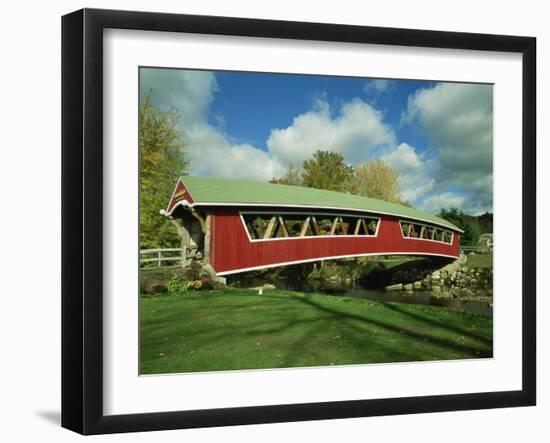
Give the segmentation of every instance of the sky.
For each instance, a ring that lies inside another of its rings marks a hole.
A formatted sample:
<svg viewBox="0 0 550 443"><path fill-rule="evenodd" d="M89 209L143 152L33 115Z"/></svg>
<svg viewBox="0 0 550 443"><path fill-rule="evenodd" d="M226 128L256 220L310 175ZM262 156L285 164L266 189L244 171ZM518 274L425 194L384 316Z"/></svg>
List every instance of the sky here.
<svg viewBox="0 0 550 443"><path fill-rule="evenodd" d="M140 68L140 95L151 93L152 104L162 111L174 108L181 116L180 125L187 145L185 152L191 164L190 174L195 175L265 181L282 176L289 165L298 167L318 149L342 153L347 164L356 165L371 159L383 159L398 171L401 196L417 208L435 214L442 208L455 207L471 215L492 212L493 190L493 85L307 75L256 73L153 68Z"/></svg>

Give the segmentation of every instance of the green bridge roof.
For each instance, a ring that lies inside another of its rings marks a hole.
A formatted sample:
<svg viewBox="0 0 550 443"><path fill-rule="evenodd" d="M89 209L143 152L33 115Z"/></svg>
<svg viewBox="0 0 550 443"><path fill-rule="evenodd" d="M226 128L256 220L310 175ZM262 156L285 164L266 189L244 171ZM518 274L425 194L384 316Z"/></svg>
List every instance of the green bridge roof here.
<svg viewBox="0 0 550 443"><path fill-rule="evenodd" d="M439 217L399 204L391 203L386 201L349 194L312 188L260 182L205 177L185 176L180 178L187 188L196 204L217 204L241 206L247 205L292 206L348 210L354 210L386 214L424 221L443 226L462 232L457 226Z"/></svg>

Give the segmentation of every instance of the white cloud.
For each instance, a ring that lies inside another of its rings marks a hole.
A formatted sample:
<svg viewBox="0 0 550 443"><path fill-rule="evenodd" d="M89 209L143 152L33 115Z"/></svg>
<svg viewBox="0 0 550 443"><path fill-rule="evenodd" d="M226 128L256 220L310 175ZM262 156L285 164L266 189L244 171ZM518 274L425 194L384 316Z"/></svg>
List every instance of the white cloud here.
<svg viewBox="0 0 550 443"><path fill-rule="evenodd" d="M284 129L273 129L266 144L273 158L283 165L293 164L298 166L318 150L329 150L341 153L347 162L354 163L363 161L371 157L376 150L395 143L395 137L391 128L383 123L382 113L363 101L356 98L342 105L336 117L332 118L330 105L323 99L316 100L313 109L294 118L292 125Z"/></svg>
<svg viewBox="0 0 550 443"><path fill-rule="evenodd" d="M368 80L364 87L364 92L369 95L379 95L383 93L389 92L394 86L395 82L394 80L378 79L373 80Z"/></svg>
<svg viewBox="0 0 550 443"><path fill-rule="evenodd" d="M152 90L152 100L155 105L164 110L174 107L179 113L181 117L180 123L186 140L191 145L184 149L191 161L191 174L266 181L282 174L283 168L267 153L248 144L233 143L230 138L223 130L223 116L213 116L218 123L218 128L208 123L209 110L218 86L213 72L165 69L143 69L140 76L142 94Z"/></svg>
<svg viewBox="0 0 550 443"><path fill-rule="evenodd" d="M399 173L399 185L402 198L407 201L418 205L418 200L428 194L434 188L434 181L431 177L430 169L433 165L432 161L423 159L417 153L415 148L405 143L402 143L396 147L393 147L379 157L383 160Z"/></svg>
<svg viewBox="0 0 550 443"><path fill-rule="evenodd" d="M439 84L432 88L419 90L409 98L407 108L402 118L403 122L417 127L429 140L429 151L420 150L406 143L398 143L395 132L384 120L384 115L372 105L358 98L346 102L337 108L332 108L324 96L317 98L309 111L296 116L289 127L273 129L266 143L268 152L249 144L239 142L224 131L223 116L212 115L210 107L218 90L215 76L212 72L159 69L141 71L142 94L153 88L153 103L162 109L176 108L181 116L181 127L191 145L184 148L191 161L191 174L266 181L282 175L289 164L299 166L318 149L340 152L349 164L356 164L374 158L382 158L400 173L399 181L402 197L421 209L436 213L440 208L453 206L471 213L479 213L492 209L492 91L490 87L477 85ZM375 93L383 93L395 86L388 80L372 80L365 86Z"/></svg>
<svg viewBox="0 0 550 443"><path fill-rule="evenodd" d="M185 149L191 161L193 174L229 178L237 178L264 181L280 176L284 173L284 169L266 152L247 144L237 144L231 143L229 137L218 129L207 125L196 125L187 129L187 135L193 144Z"/></svg>
<svg viewBox="0 0 550 443"><path fill-rule="evenodd" d="M440 209L445 208L452 208L450 207L462 208L466 202L466 197L450 192L447 192L439 194L430 196L423 201L423 209L433 213L437 213Z"/></svg>
<svg viewBox="0 0 550 443"><path fill-rule="evenodd" d="M212 72L202 71L168 69L142 69L140 73L140 88L143 95L151 91L153 103L165 110L172 108L176 108L181 117L181 123L185 128L195 124L205 122L208 109L214 98L214 94L217 89L217 82L215 76Z"/></svg>
<svg viewBox="0 0 550 443"><path fill-rule="evenodd" d="M493 138L493 109L492 86L486 85L441 83L432 88L419 90L409 98L407 109L403 116L403 122L418 125L429 141L429 145L437 161L437 167L433 169L433 174L438 190L444 190L449 187L457 188L469 197L462 203L464 209L471 212L475 208L485 210L492 210Z"/></svg>
<svg viewBox="0 0 550 443"><path fill-rule="evenodd" d="M397 170L404 173L409 171L416 170L422 166L422 162L413 147L405 143L401 143L398 147L385 154L380 157Z"/></svg>

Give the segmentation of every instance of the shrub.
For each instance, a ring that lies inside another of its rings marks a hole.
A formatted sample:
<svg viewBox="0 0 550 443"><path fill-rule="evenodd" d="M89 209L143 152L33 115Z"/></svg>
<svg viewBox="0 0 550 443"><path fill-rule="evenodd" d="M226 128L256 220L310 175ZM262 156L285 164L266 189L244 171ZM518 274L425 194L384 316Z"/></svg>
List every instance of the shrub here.
<svg viewBox="0 0 550 443"><path fill-rule="evenodd" d="M167 285L167 289L170 294L179 295L183 295L187 293L189 281L185 278L174 274L170 280Z"/></svg>
<svg viewBox="0 0 550 443"><path fill-rule="evenodd" d="M187 289L194 290L198 290L202 289L202 282L199 280L194 280L196 281L191 281L187 283Z"/></svg>
<svg viewBox="0 0 550 443"><path fill-rule="evenodd" d="M203 277L202 279L201 277L202 289L213 289L213 283L211 278L209 277Z"/></svg>
<svg viewBox="0 0 550 443"><path fill-rule="evenodd" d="M190 281L187 284L187 288L190 290L206 290L213 289L214 287L212 280L210 277L204 277L198 280Z"/></svg>

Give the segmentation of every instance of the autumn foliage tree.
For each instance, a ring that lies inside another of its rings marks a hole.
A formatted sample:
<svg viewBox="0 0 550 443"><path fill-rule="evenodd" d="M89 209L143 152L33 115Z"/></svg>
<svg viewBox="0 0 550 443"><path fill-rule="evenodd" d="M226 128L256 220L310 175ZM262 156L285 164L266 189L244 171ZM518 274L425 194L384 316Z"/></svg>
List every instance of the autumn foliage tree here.
<svg viewBox="0 0 550 443"><path fill-rule="evenodd" d="M343 192L348 190L353 176L353 168L345 163L343 156L339 153L318 150L314 153L312 158L304 161L302 175L303 185L309 187Z"/></svg>
<svg viewBox="0 0 550 443"><path fill-rule="evenodd" d="M151 101L151 92L141 99L139 114L139 140L140 174L139 180L140 192L140 211L139 215L140 229L140 248L151 248L174 247L179 246L179 238L173 225L164 217L158 211L166 207L178 177L187 173L188 163L182 150L186 145L183 140L183 135L178 128L180 116L175 109L162 112L154 107Z"/></svg>
<svg viewBox="0 0 550 443"><path fill-rule="evenodd" d="M311 159L305 160L301 171L292 165L288 167L284 175L277 179L272 179L272 183L295 185L351 193L359 195L407 205L410 206L408 202L403 201L399 192L399 174L389 164L382 160L369 160L354 167L345 163L344 158L340 153L318 150L313 155Z"/></svg>
<svg viewBox="0 0 550 443"><path fill-rule="evenodd" d="M285 173L282 177L272 179L270 183L283 184L297 186L301 186L303 183L300 170L294 166L295 165L290 164L287 169Z"/></svg>
<svg viewBox="0 0 550 443"><path fill-rule="evenodd" d="M353 184L353 192L359 195L383 200L396 203L401 203L399 188L399 174L384 161L379 159L377 160L369 160L362 164L356 165L355 170Z"/></svg>

